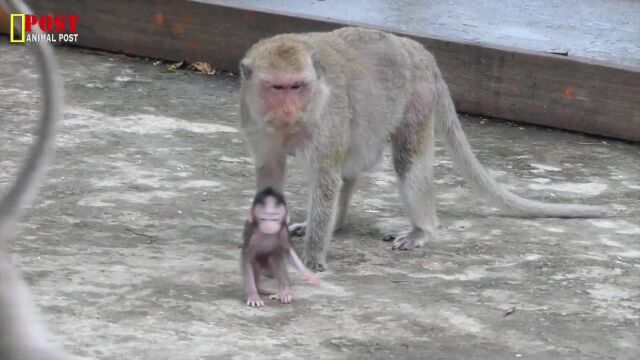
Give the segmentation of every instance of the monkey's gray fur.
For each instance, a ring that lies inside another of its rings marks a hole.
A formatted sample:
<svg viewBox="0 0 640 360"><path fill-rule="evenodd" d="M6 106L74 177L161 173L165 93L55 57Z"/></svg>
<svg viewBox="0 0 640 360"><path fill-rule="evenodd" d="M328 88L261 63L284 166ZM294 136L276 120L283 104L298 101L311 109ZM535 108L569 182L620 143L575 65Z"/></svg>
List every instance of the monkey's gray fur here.
<svg viewBox="0 0 640 360"><path fill-rule="evenodd" d="M400 194L408 213L412 228L408 233L395 237L393 248L408 249L422 246L437 233L436 201L433 183L434 145L434 129L445 141L459 169L472 187L501 209L512 215L532 217L600 217L612 214L607 208L595 206L545 203L522 198L510 192L495 181L475 157L463 131L447 87L432 55L415 41L380 31L357 28L343 28L328 33L284 34L260 41L250 49L240 64L242 79L241 102L241 124L256 160L257 188L272 185L278 189L283 187L287 153L304 158L311 183L307 225L296 229L306 231L304 260L311 269L320 270L324 269L326 252L338 214L340 221L344 220L352 191L361 172L368 170L380 160L386 144L391 143L394 168L397 174ZM309 80L309 97L301 108L300 122L307 131L292 147L287 136L279 136L260 115L262 107L258 85L260 74L279 76L288 63L294 63L297 71L302 71ZM297 63L286 56L304 58ZM277 50L289 47L288 52Z"/></svg>
<svg viewBox="0 0 640 360"><path fill-rule="evenodd" d="M48 335L38 316L32 301L28 286L12 263L8 251L8 241L13 238L16 224L23 211L30 203L45 174L48 162L53 154L56 125L61 117L63 105L63 88L52 48L48 43L40 42L32 46L36 53L42 75L44 103L37 137L24 166L8 191L0 201L0 360L55 360L72 359L63 350L48 341ZM24 3L16 0L5 0L11 12L27 14L32 13ZM33 31L40 31L35 27Z"/></svg>

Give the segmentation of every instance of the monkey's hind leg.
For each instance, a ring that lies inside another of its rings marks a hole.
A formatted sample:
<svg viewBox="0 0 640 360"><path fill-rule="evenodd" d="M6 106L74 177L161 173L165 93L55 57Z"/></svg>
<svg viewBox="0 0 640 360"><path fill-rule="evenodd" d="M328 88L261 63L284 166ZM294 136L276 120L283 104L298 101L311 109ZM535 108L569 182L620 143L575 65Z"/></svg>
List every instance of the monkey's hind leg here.
<svg viewBox="0 0 640 360"><path fill-rule="evenodd" d="M436 202L433 178L434 148L434 133L432 117L421 116L421 111L412 108L393 138L393 156L394 168L398 176L399 190L402 201L407 210L412 227L409 232L397 235L387 236L384 241L393 241L392 249L407 250L424 246L429 240L436 237L438 223L436 211Z"/></svg>
<svg viewBox="0 0 640 360"><path fill-rule="evenodd" d="M279 255L273 255L269 257L269 262L273 270L275 276L279 284L279 291L277 295L270 296L270 299L278 299L281 303L285 304L289 304L292 302L293 298L283 257Z"/></svg>
<svg viewBox="0 0 640 360"><path fill-rule="evenodd" d="M343 178L343 183L341 187L339 198L338 208L338 212L336 220L335 230L337 231L342 229L346 223L346 219L351 198L357 182L357 178Z"/></svg>

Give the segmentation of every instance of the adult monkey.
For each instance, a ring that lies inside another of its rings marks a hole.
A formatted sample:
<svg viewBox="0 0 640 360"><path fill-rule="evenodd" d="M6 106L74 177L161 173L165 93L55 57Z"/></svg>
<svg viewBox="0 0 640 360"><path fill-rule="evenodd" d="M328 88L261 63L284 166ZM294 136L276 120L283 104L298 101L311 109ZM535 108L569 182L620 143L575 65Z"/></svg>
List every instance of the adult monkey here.
<svg viewBox="0 0 640 360"><path fill-rule="evenodd" d="M42 76L44 102L38 134L25 165L8 191L0 201L0 359L15 360L55 360L72 359L63 350L47 340L48 336L33 305L27 285L11 262L8 252L8 241L14 236L15 226L24 209L31 201L44 175L47 163L53 152L56 125L61 117L63 105L63 89L52 48L48 43L40 42L34 45ZM16 0L0 0L0 4L7 4L12 13L32 13L25 4Z"/></svg>
<svg viewBox="0 0 640 360"><path fill-rule="evenodd" d="M340 227L346 215L350 197L360 173L369 169L380 160L386 143L391 142L394 168L398 176L400 194L409 215L412 227L409 232L396 236L393 245L393 249L410 249L424 245L437 231L436 201L433 188L434 128L443 137L461 172L470 184L501 209L513 215L532 217L602 217L612 213L607 208L594 206L544 203L522 198L508 191L493 179L474 156L459 121L447 87L432 55L417 42L380 31L348 27L325 33L284 34L260 41L251 48L240 63L241 81L241 124L255 157L257 185L258 189L269 186L282 190L286 165L286 154L302 156L307 164L312 186L307 223L297 229L306 232L304 260L312 270L324 270L326 252L337 215Z"/></svg>

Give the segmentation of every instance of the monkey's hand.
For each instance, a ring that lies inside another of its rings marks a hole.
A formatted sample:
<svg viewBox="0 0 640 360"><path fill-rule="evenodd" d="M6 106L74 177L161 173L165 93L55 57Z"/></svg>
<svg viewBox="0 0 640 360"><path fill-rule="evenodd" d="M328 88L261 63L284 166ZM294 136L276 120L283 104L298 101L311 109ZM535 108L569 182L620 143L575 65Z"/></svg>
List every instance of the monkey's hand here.
<svg viewBox="0 0 640 360"><path fill-rule="evenodd" d="M324 262L324 261L319 260L317 256L309 255L305 255L304 258L304 263L308 269L312 271L313 272L324 272L326 269Z"/></svg>
<svg viewBox="0 0 640 360"><path fill-rule="evenodd" d="M306 222L292 224L288 227L289 233L291 236L300 237L304 237L306 233L306 226L307 222L305 221Z"/></svg>
<svg viewBox="0 0 640 360"><path fill-rule="evenodd" d="M309 271L305 273L304 276L308 283L313 286L319 286L320 278L318 274L310 271Z"/></svg>
<svg viewBox="0 0 640 360"><path fill-rule="evenodd" d="M248 296L247 301L247 306L252 307L256 307L258 308L263 307L265 306L264 302L260 297L258 294L252 294Z"/></svg>

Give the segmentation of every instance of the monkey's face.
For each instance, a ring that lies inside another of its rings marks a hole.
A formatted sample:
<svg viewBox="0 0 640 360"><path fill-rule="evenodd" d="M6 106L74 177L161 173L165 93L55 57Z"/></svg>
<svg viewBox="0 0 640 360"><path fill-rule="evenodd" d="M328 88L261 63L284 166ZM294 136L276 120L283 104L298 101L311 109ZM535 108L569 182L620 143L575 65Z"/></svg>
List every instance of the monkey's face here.
<svg viewBox="0 0 640 360"><path fill-rule="evenodd" d="M304 104L309 92L309 85L304 76L290 75L286 76L282 75L260 80L259 90L261 99L263 100L263 115L267 121L275 122L274 126L292 126L299 120L304 111Z"/></svg>
<svg viewBox="0 0 640 360"><path fill-rule="evenodd" d="M316 92L318 77L312 58L311 49L305 44L301 42L282 39L277 41L263 42L252 47L245 58L240 63L241 79L247 100L248 106L254 108L254 113L264 124L276 129L287 130L300 126L305 119Z"/></svg>
<svg viewBox="0 0 640 360"><path fill-rule="evenodd" d="M265 198L263 203L257 204L254 209L254 221L257 222L258 229L265 234L274 234L281 230L287 213L287 210L284 204L278 203L274 197L270 196Z"/></svg>

